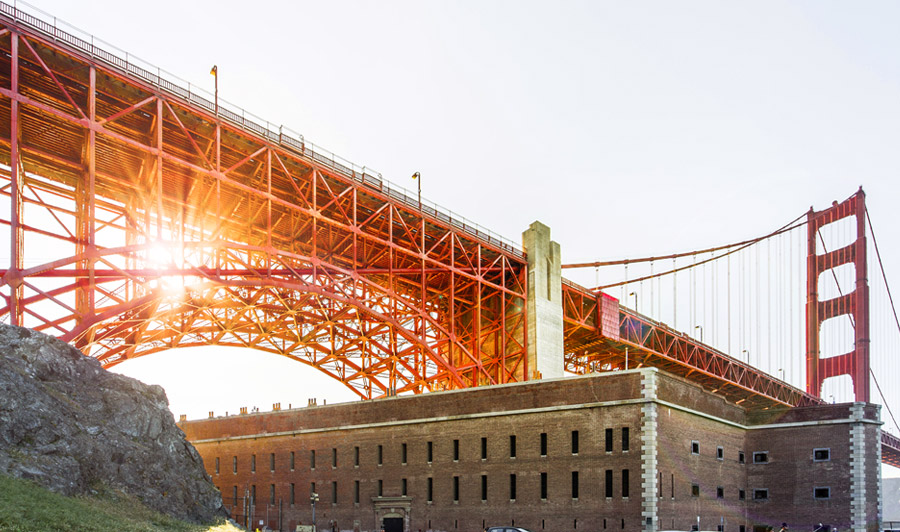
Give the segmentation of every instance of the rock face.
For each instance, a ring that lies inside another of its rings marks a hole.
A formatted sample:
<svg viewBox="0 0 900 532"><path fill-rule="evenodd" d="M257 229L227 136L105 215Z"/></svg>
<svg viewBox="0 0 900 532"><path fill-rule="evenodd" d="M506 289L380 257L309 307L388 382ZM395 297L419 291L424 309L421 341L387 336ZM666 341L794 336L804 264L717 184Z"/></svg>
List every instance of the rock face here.
<svg viewBox="0 0 900 532"><path fill-rule="evenodd" d="M183 432L175 425L164 390L102 369L98 361L84 356L75 348L51 337L23 328L0 324L0 472L34 480L56 492L72 495L104 490L117 490L135 496L148 506L176 518L197 522L207 522L224 513L220 495L205 472L200 456L186 440Z"/></svg>

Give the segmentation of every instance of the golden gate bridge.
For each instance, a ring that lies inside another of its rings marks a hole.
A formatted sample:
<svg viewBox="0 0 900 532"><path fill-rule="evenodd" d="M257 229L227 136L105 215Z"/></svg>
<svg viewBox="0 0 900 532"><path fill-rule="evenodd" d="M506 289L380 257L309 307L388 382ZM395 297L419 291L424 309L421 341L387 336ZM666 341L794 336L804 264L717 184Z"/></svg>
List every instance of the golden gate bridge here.
<svg viewBox="0 0 900 532"><path fill-rule="evenodd" d="M563 279L555 297L551 270L546 283L533 278L546 269L535 253L387 182L377 173L336 156L288 130L227 107L203 91L173 81L159 69L97 45L92 37L60 26L18 6L0 3L0 181L7 201L1 212L9 267L1 271L2 320L55 335L110 367L126 360L178 347L213 345L246 347L279 354L309 365L342 382L363 398L521 381L543 377L536 355L535 327L543 327L531 301L540 285L562 314L563 368L573 374L653 365L693 381L738 404L755 407L802 406L829 400L880 401L887 425L898 428L882 391L896 375L896 341L900 331L862 191L821 210L814 209L765 236L724 246L663 256L559 266L596 268L597 286L587 288ZM900 466L900 440L884 431L883 462Z"/></svg>

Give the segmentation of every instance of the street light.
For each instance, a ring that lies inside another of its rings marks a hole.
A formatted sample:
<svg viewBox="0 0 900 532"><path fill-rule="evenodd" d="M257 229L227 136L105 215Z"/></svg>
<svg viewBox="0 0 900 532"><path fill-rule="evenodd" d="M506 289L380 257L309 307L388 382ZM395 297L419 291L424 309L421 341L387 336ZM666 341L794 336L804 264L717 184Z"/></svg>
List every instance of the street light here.
<svg viewBox="0 0 900 532"><path fill-rule="evenodd" d="M635 300L635 304L634 306L635 312L638 312L638 300L636 292L630 292L629 295L629 297L634 296Z"/></svg>
<svg viewBox="0 0 900 532"><path fill-rule="evenodd" d="M417 171L412 175L412 179L417 180L418 192L418 207L421 212L422 207L421 198L421 176L420 172Z"/></svg>
<svg viewBox="0 0 900 532"><path fill-rule="evenodd" d="M318 493L314 492L310 495L310 500L312 507L312 518L313 532L317 531L316 524L316 504L319 499Z"/></svg>
<svg viewBox="0 0 900 532"><path fill-rule="evenodd" d="M746 354L746 358L748 365L749 363L749 352L747 349L743 349L745 350L742 350L742 354Z"/></svg>
<svg viewBox="0 0 900 532"><path fill-rule="evenodd" d="M784 369L780 368L777 371L781 372L781 380L783 381L785 380L784 377L785 374Z"/></svg>
<svg viewBox="0 0 900 532"><path fill-rule="evenodd" d="M215 82L215 90L214 92L215 96L214 101L215 99L215 115L218 120L218 82L217 69L217 65L214 65L209 73L214 76Z"/></svg>
<svg viewBox="0 0 900 532"><path fill-rule="evenodd" d="M696 325L694 330L699 329L700 331L700 341L702 344L703 340L703 329L702 325Z"/></svg>

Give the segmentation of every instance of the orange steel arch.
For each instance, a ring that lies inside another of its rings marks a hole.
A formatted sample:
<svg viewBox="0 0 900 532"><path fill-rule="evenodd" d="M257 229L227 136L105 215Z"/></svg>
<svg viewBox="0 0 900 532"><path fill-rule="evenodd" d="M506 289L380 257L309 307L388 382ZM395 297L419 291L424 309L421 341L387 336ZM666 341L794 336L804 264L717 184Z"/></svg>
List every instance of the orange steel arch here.
<svg viewBox="0 0 900 532"><path fill-rule="evenodd" d="M9 201L0 213L0 221L9 227L10 268L0 271L0 289L5 303L0 319L59 336L108 366L173 347L201 345L246 346L283 355L311 365L344 382L363 398L528 379L526 348L526 261L522 251L473 225L399 192L365 169L354 166L298 138L248 120L148 70L0 2L0 189Z"/></svg>

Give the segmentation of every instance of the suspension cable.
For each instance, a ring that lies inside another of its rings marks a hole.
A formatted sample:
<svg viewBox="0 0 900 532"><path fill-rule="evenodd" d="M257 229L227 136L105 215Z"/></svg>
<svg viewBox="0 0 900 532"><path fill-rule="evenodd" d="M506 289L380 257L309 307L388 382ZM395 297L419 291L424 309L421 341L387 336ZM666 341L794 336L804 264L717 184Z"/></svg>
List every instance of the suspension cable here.
<svg viewBox="0 0 900 532"><path fill-rule="evenodd" d="M900 323L889 286L886 278L886 274L884 268L871 219L867 207L865 211L867 221L871 232L876 255L888 295L894 317L899 331L900 331ZM897 421L882 391L875 374L870 367L870 372L881 396L885 406L893 421L896 427L900 430L900 426Z"/></svg>
<svg viewBox="0 0 900 532"><path fill-rule="evenodd" d="M712 256L708 259L687 266L677 267L673 264L673 269L658 273L652 276L647 276L593 288L590 290L595 291L621 286L627 283L641 281L653 277L660 277L671 274L705 264L738 252L768 238L790 231L807 224L806 220L796 223L807 214L803 214L775 231L764 236L730 245L685 253L680 253L662 257L644 258L579 264L563 265L562 268L574 268L619 265L626 265L636 262L646 262L651 260L672 259L673 263L677 258L700 253L712 252L727 249L732 249L720 255Z"/></svg>
<svg viewBox="0 0 900 532"><path fill-rule="evenodd" d="M797 221L807 215L805 213L774 232L752 239L730 244L705 249L660 256L646 257L631 259L621 259L609 261L600 261L588 263L582 263L564 264L560 267L564 269L594 267L599 267L619 265L682 258L687 256L696 255L734 248L740 246L744 247L781 234L805 225L807 221L794 225ZM672 271L657 274L661 276L672 272Z"/></svg>

